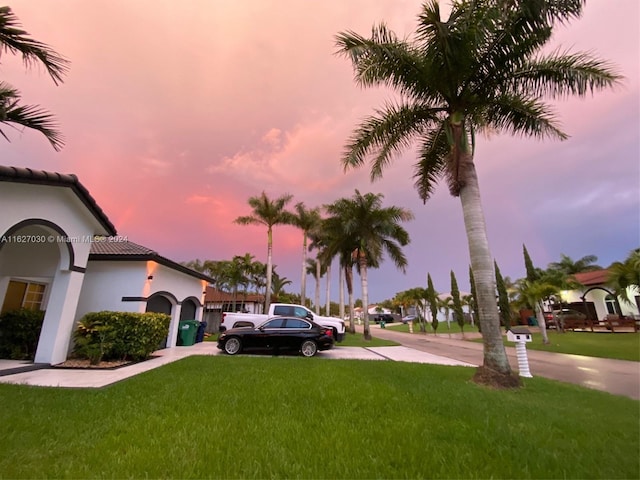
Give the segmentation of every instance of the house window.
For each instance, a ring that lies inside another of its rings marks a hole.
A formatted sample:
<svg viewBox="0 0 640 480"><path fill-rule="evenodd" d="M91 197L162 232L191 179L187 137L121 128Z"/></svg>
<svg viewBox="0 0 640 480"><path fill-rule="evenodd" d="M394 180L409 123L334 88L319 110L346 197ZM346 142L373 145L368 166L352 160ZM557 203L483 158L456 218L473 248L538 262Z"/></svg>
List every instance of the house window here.
<svg viewBox="0 0 640 480"><path fill-rule="evenodd" d="M608 314L616 314L616 302L615 298L611 295L607 295L605 298L605 304Z"/></svg>
<svg viewBox="0 0 640 480"><path fill-rule="evenodd" d="M41 310L45 291L46 285L42 284L11 280L7 289L1 311L4 312L23 308L31 310Z"/></svg>

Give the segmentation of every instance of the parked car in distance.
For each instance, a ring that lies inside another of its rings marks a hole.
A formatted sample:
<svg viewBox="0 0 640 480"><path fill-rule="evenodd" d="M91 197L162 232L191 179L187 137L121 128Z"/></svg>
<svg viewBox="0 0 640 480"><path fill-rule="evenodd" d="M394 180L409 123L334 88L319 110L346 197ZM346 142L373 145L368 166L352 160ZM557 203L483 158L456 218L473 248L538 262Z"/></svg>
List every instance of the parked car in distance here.
<svg viewBox="0 0 640 480"><path fill-rule="evenodd" d="M418 317L415 315L408 315L402 318L402 323L405 324L412 323Z"/></svg>
<svg viewBox="0 0 640 480"><path fill-rule="evenodd" d="M553 328L558 329L558 324L562 329L567 321L575 320L581 322L586 320L586 315L583 313L573 309L569 309L563 308L564 309L553 310L551 320L547 320L545 316L545 320L547 324L547 328Z"/></svg>
<svg viewBox="0 0 640 480"><path fill-rule="evenodd" d="M232 356L246 350L270 350L276 353L280 351L299 351L304 357L312 357L320 350L328 350L334 346L333 332L332 328L322 326L311 321L294 317L273 317L255 328L254 326L229 329L221 333L218 339L217 347Z"/></svg>
<svg viewBox="0 0 640 480"><path fill-rule="evenodd" d="M383 321L386 323L391 323L395 320L393 315L389 314L377 314L375 315L374 315L373 319L376 324L381 322Z"/></svg>

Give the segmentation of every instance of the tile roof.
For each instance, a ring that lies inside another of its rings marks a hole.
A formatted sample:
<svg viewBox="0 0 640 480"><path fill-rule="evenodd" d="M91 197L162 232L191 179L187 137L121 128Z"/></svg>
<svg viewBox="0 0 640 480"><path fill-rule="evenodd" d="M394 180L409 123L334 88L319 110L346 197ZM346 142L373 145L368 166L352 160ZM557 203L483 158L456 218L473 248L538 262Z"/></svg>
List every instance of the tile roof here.
<svg viewBox="0 0 640 480"><path fill-rule="evenodd" d="M96 255L149 255L156 255L158 253L148 248L127 240L123 240L117 237L95 237L91 245L90 253Z"/></svg>
<svg viewBox="0 0 640 480"><path fill-rule="evenodd" d="M87 189L81 184L77 176L70 174L64 174L39 170L35 170L28 168L13 167L0 165L0 182L26 183L31 184L70 188L103 227L108 235L117 235L116 229L104 212L98 205Z"/></svg>
<svg viewBox="0 0 640 480"><path fill-rule="evenodd" d="M599 270L578 273L573 276L577 281L586 286L606 284L608 280L609 276L609 272L607 269Z"/></svg>
<svg viewBox="0 0 640 480"><path fill-rule="evenodd" d="M101 237L97 236L91 244L89 257L89 261L154 261L167 267L206 281L211 283L215 280L202 273L191 269L158 254L156 251L127 240L121 237Z"/></svg>

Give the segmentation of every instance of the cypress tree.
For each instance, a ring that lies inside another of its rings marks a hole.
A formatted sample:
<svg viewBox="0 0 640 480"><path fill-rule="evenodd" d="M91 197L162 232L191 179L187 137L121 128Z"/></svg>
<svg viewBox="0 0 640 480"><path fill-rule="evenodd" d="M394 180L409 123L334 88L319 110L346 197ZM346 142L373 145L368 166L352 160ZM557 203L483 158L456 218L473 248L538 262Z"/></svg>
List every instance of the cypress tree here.
<svg viewBox="0 0 640 480"><path fill-rule="evenodd" d="M526 245L523 244L523 250L524 260L526 271L526 277L527 281L532 282L536 281L540 277L539 273L536 268L535 268L527 250Z"/></svg>
<svg viewBox="0 0 640 480"><path fill-rule="evenodd" d="M437 316L438 312L438 308L437 293L434 288L432 280L429 273L426 281L428 282L426 295L430 310L432 319L432 327L435 335L439 322Z"/></svg>
<svg viewBox="0 0 640 480"><path fill-rule="evenodd" d="M456 317L457 322L460 327L462 332L464 327L464 314L460 297L460 293L458 288L457 281L455 275L453 271L451 271L451 295L453 302L453 311Z"/></svg>
<svg viewBox="0 0 640 480"><path fill-rule="evenodd" d="M504 326L506 330L509 330L511 323L511 309L509 301L508 294L504 281L497 263L494 259L495 274L498 297L498 305L500 314L501 322Z"/></svg>
<svg viewBox="0 0 640 480"><path fill-rule="evenodd" d="M482 333L481 326L479 319L479 311L478 304L476 298L477 298L475 282L471 266L469 266L469 278L471 290L472 302L471 308L475 319L475 323L477 327L479 332Z"/></svg>

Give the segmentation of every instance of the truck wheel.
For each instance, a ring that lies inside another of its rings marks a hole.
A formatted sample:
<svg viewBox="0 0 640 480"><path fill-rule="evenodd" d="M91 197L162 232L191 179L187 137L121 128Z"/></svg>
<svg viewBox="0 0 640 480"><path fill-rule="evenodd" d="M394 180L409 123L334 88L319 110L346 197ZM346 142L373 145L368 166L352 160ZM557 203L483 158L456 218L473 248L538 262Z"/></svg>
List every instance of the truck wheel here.
<svg viewBox="0 0 640 480"><path fill-rule="evenodd" d="M317 347L316 343L312 340L306 340L302 343L301 348L301 350L300 350L303 356L308 357L313 357L317 352Z"/></svg>
<svg viewBox="0 0 640 480"><path fill-rule="evenodd" d="M240 339L237 337L231 337L227 339L224 345L224 352L230 355L234 355L240 353L242 346Z"/></svg>
<svg viewBox="0 0 640 480"><path fill-rule="evenodd" d="M338 342L338 332L336 328L332 328L332 332L333 336L335 342Z"/></svg>

